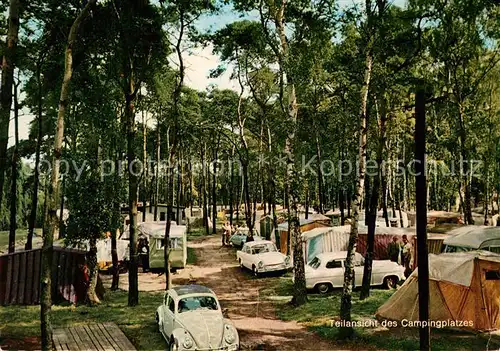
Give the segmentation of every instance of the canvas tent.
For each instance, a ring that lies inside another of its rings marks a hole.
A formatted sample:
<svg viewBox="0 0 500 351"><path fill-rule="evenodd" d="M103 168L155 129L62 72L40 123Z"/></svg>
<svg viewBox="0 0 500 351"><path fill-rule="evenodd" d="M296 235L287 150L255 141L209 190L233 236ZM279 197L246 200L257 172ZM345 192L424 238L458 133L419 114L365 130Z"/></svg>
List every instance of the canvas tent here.
<svg viewBox="0 0 500 351"><path fill-rule="evenodd" d="M442 323L446 326L471 329L479 331L488 331L500 329L500 255L485 251L473 251L461 253L446 253L439 255L429 255L429 281L430 289L429 312L431 321ZM379 308L376 313L377 318L398 321L406 320L415 321L419 320L418 305L418 271L414 271L397 292L388 299L386 303ZM466 326L451 325L451 321L471 321L472 327Z"/></svg>
<svg viewBox="0 0 500 351"><path fill-rule="evenodd" d="M402 236L406 235L414 249L416 246L416 234L414 229L408 228L385 227L375 227L374 259L379 260L384 260L389 259L387 249L390 242L392 242L394 236L398 237L398 242L402 243ZM357 251L363 255L365 255L367 249L368 227L361 225L358 229Z"/></svg>
<svg viewBox="0 0 500 351"><path fill-rule="evenodd" d="M325 216L329 217L333 226L337 226L341 225L341 215L340 210L329 210L329 211L325 213Z"/></svg>
<svg viewBox="0 0 500 351"><path fill-rule="evenodd" d="M277 248L283 253L286 254L287 252L288 244L289 240L288 235L288 226L289 226L288 222L284 222L278 225L279 241L280 247ZM320 221L316 221L311 219L300 219L299 221L300 225L300 229L301 233L319 227L327 227L329 226ZM292 248L289 249L292 251Z"/></svg>
<svg viewBox="0 0 500 351"><path fill-rule="evenodd" d="M269 237L272 241L276 243L277 246L279 246L276 240L275 234L273 217L269 215L265 215L267 216L262 216L259 221L260 227L260 235L265 238Z"/></svg>
<svg viewBox="0 0 500 351"><path fill-rule="evenodd" d="M319 227L302 233L302 237L304 250L304 259L306 263L310 261L319 254L325 252L329 252L346 251L347 249L349 238L350 226L338 226L336 227Z"/></svg>
<svg viewBox="0 0 500 351"><path fill-rule="evenodd" d="M98 265L100 270L105 270L112 266L112 260L111 237L106 237L108 238L98 240L96 245L97 247L97 259ZM116 239L117 249L118 262L129 261L129 246L130 240ZM90 249L89 241L88 240L78 243L74 243L68 246L64 239L60 239L55 241L54 242L54 246L64 248L68 247L74 249L85 251L89 251Z"/></svg>
<svg viewBox="0 0 500 351"><path fill-rule="evenodd" d="M311 213L313 214L308 214L308 220L312 220L327 225L331 225L331 219L328 217L322 214L318 213ZM305 220L305 212L304 214L300 214L300 218L304 218Z"/></svg>

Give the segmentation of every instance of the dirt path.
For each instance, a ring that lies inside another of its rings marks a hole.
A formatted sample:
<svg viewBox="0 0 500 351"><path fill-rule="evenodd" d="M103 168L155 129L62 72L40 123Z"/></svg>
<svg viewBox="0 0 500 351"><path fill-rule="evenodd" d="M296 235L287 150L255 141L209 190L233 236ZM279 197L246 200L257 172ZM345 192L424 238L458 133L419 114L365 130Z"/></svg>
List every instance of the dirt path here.
<svg viewBox="0 0 500 351"><path fill-rule="evenodd" d="M334 345L328 343L308 331L296 322L285 322L277 319L273 303L268 300L260 300L259 291L263 288L270 285L273 279L278 278L268 277L256 279L250 273L239 268L236 261L234 249L227 247L221 247L220 237L211 237L201 241L190 243L191 247L195 248L198 260L196 269L191 272L191 280L206 285L215 291L224 309L228 309L229 318L234 322L239 332L242 349L279 350L330 350L335 349ZM180 280L175 278L174 283Z"/></svg>
<svg viewBox="0 0 500 351"><path fill-rule="evenodd" d="M197 259L197 264L188 266L173 276L172 282L176 285L193 283L206 285L212 289L217 295L223 308L228 310L229 317L235 324L239 332L242 349L263 350L269 351L276 350L284 351L293 350L334 350L339 348L335 344L327 342L295 322L287 322L279 320L276 316L275 307L270 300L260 299L259 290L271 285L275 277L255 278L249 272L241 270L237 264L234 249L229 247L222 247L220 236L212 236L189 242L189 247L195 248ZM139 287L141 291L162 291L165 286L165 275L139 273ZM123 274L120 278L120 289L128 290L128 278ZM105 286L111 284L110 276L102 276Z"/></svg>

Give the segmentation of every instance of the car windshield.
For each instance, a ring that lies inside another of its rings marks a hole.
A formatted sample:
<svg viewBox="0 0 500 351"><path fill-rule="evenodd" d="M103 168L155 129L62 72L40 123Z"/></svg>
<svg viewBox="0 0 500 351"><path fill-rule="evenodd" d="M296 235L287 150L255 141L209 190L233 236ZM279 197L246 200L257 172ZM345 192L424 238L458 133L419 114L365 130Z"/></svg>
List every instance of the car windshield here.
<svg viewBox="0 0 500 351"><path fill-rule="evenodd" d="M318 257L316 257L312 259L308 264L308 265L314 269L316 269L320 266L321 262Z"/></svg>
<svg viewBox="0 0 500 351"><path fill-rule="evenodd" d="M181 313L198 310L218 310L218 306L216 301L214 297L208 296L194 296L190 297L187 297L180 300L178 306L178 312Z"/></svg>
<svg viewBox="0 0 500 351"><path fill-rule="evenodd" d="M457 246L453 246L447 245L445 251L445 252L450 253L467 252L473 250L470 248Z"/></svg>
<svg viewBox="0 0 500 351"><path fill-rule="evenodd" d="M248 236L249 234L249 230L247 229L240 229L237 234L241 235L242 236ZM255 229L253 232L253 236L258 236L258 233Z"/></svg>
<svg viewBox="0 0 500 351"><path fill-rule="evenodd" d="M251 250L252 252L252 254L258 254L268 252L276 252L277 250L274 244L268 243L266 244L261 244L252 246Z"/></svg>

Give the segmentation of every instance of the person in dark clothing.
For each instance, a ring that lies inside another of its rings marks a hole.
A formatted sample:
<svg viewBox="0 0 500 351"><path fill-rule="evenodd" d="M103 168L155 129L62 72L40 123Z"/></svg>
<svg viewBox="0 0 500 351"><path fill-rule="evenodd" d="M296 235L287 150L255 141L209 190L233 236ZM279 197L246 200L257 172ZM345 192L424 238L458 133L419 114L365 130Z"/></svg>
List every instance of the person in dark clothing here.
<svg viewBox="0 0 500 351"><path fill-rule="evenodd" d="M388 255L390 260L397 263L399 258L401 247L399 243L398 244L398 239L395 235L393 238L393 240L388 246Z"/></svg>
<svg viewBox="0 0 500 351"><path fill-rule="evenodd" d="M141 258L141 260L143 272L148 272L149 270L149 243L147 239L148 238L143 237L139 239L138 250L138 252Z"/></svg>
<svg viewBox="0 0 500 351"><path fill-rule="evenodd" d="M247 236L246 242L250 242L254 241L254 239L252 233L248 233L250 234Z"/></svg>

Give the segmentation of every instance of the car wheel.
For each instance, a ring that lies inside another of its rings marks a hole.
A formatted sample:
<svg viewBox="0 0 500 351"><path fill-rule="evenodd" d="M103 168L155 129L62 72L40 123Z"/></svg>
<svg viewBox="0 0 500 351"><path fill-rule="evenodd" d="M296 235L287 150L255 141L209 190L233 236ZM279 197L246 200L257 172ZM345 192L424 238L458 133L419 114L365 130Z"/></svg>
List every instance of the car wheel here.
<svg viewBox="0 0 500 351"><path fill-rule="evenodd" d="M179 350L178 341L172 338L171 339L169 343L169 350L172 351L177 351Z"/></svg>
<svg viewBox="0 0 500 351"><path fill-rule="evenodd" d="M318 284L316 287L319 293L324 294L328 293L329 292L331 287L330 284L324 283L320 283L322 284Z"/></svg>
<svg viewBox="0 0 500 351"><path fill-rule="evenodd" d="M255 277L259 277L259 274L254 264L252 267L253 276L254 275Z"/></svg>
<svg viewBox="0 0 500 351"><path fill-rule="evenodd" d="M397 284L399 280L398 278L394 276L389 276L391 277L386 277L384 280L384 284L385 288L389 289L393 289L396 288Z"/></svg>
<svg viewBox="0 0 500 351"><path fill-rule="evenodd" d="M162 332L162 324L161 326L159 315L157 311L155 314L155 318L159 331Z"/></svg>

